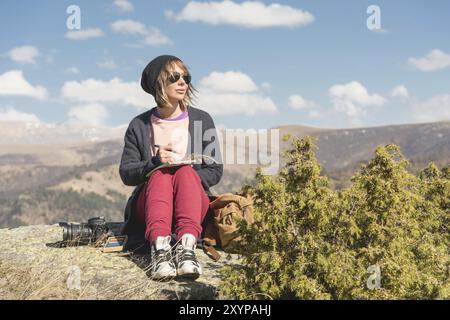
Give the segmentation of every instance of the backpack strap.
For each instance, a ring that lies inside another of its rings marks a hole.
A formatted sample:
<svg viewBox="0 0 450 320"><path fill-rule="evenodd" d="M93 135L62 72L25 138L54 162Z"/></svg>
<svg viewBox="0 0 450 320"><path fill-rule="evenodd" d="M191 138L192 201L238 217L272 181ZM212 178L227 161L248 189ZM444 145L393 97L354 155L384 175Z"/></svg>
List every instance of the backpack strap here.
<svg viewBox="0 0 450 320"><path fill-rule="evenodd" d="M214 247L208 240L209 239L204 239L203 242L203 251L215 261L217 261L216 262L220 260L221 256Z"/></svg>
<svg viewBox="0 0 450 320"><path fill-rule="evenodd" d="M214 200L215 201L210 202L210 208L215 209L219 209L225 207L228 203L236 201L236 197L234 194L230 193L225 193L220 195Z"/></svg>

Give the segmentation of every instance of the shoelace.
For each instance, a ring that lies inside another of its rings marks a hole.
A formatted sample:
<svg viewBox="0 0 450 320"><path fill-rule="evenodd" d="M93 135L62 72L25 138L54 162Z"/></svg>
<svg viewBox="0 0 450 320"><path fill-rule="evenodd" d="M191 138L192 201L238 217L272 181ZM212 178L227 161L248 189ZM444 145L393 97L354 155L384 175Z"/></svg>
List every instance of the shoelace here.
<svg viewBox="0 0 450 320"><path fill-rule="evenodd" d="M160 249L155 252L155 265L157 265L160 263L165 262L169 262L172 266L173 264L171 252L172 251L168 250Z"/></svg>
<svg viewBox="0 0 450 320"><path fill-rule="evenodd" d="M197 266L199 266L199 264L196 257L195 252L194 250L182 248L180 256L180 264L181 264L186 261L190 261L194 263Z"/></svg>

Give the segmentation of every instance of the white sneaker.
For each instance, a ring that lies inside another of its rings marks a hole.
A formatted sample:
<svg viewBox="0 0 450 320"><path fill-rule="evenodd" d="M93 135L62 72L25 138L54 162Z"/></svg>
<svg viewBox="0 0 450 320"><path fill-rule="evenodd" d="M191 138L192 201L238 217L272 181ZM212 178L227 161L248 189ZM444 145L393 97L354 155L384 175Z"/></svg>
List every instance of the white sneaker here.
<svg viewBox="0 0 450 320"><path fill-rule="evenodd" d="M194 235L190 234L184 234L180 240L176 250L177 270L177 275L184 278L195 279L199 277L202 273L202 268L199 263L196 257L195 251L196 247L196 239Z"/></svg>
<svg viewBox="0 0 450 320"><path fill-rule="evenodd" d="M170 280L176 276L176 269L173 257L172 256L170 243L171 237L169 236L159 236L153 243L151 247L152 278L153 279L159 281Z"/></svg>

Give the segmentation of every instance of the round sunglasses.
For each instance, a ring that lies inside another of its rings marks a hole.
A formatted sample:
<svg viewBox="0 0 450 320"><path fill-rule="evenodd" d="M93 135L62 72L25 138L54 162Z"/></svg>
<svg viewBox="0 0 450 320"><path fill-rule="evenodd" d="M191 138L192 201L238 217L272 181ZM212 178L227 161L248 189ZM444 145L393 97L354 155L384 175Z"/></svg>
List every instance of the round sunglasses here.
<svg viewBox="0 0 450 320"><path fill-rule="evenodd" d="M171 83L175 83L176 82L180 79L181 75L179 72L174 72L170 74L168 78ZM189 84L191 81L191 76L189 73L182 76L185 83L189 85Z"/></svg>

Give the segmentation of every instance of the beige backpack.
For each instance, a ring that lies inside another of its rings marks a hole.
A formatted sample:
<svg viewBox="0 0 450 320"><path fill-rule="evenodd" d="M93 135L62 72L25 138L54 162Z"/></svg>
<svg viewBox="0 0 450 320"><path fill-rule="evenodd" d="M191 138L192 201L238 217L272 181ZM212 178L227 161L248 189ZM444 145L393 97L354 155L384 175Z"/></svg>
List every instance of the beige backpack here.
<svg viewBox="0 0 450 320"><path fill-rule="evenodd" d="M220 259L220 254L214 249L214 245L221 248L226 252L237 253L237 246L242 240L239 234L238 220L244 219L249 224L253 223L253 202L250 196L245 197L241 195L230 193L225 193L220 195L210 203L210 207L214 212L214 219L206 227L203 239L203 247L206 253L210 255L216 261Z"/></svg>

